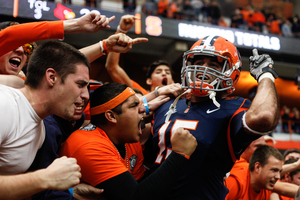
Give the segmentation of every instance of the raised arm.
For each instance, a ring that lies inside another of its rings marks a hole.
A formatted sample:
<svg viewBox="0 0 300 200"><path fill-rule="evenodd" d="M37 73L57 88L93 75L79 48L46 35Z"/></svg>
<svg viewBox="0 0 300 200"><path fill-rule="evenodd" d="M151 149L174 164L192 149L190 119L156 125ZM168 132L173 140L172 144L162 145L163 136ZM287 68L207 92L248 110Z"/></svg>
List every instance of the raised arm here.
<svg viewBox="0 0 300 200"><path fill-rule="evenodd" d="M280 174L280 176L282 176L289 172L291 172L299 168L300 168L300 160L299 158L296 162L285 164L284 163L283 168Z"/></svg>
<svg viewBox="0 0 300 200"><path fill-rule="evenodd" d="M111 52L107 57L106 63L105 66L110 76L114 82L118 83L122 83L126 84L130 87L132 87L132 83L130 78L127 74L121 66L120 68L119 61L120 57L120 53ZM116 33L125 33L129 30L131 29L134 24L134 20L137 19L139 19L132 15L124 15L122 17L117 30Z"/></svg>
<svg viewBox="0 0 300 200"><path fill-rule="evenodd" d="M267 134L271 132L277 125L280 116L279 109L279 104L278 97L275 86L274 82L274 78L277 78L278 76L273 68L273 61L270 56L266 54L258 55L257 51L255 48L253 51L253 56L250 57L250 73L258 82L257 92L249 109L244 117L243 124L247 131L256 134Z"/></svg>
<svg viewBox="0 0 300 200"><path fill-rule="evenodd" d="M63 39L65 33L91 33L96 32L109 27L108 23L112 21L116 17L107 18L103 15L97 14L92 12L79 18L62 21L54 21L50 22L46 21L38 22L25 23L8 27L0 31L0 46L3 48L0 48L0 56L21 46L24 44L36 41L44 40L49 39Z"/></svg>
<svg viewBox="0 0 300 200"><path fill-rule="evenodd" d="M126 35L121 33L117 34L112 35L106 39L92 45L85 47L79 50L88 58L88 59L90 63L92 62L103 55L106 55L108 52L110 56L110 54L116 52L121 53L125 53L131 49L132 45L143 42L147 42L149 40L146 38L137 38L133 39Z"/></svg>
<svg viewBox="0 0 300 200"><path fill-rule="evenodd" d="M109 23L115 19L115 16L108 18L104 15L100 15L100 14L95 12L91 12L79 18L72 19L64 21L64 30L65 34L68 33L94 33L107 28L110 28Z"/></svg>

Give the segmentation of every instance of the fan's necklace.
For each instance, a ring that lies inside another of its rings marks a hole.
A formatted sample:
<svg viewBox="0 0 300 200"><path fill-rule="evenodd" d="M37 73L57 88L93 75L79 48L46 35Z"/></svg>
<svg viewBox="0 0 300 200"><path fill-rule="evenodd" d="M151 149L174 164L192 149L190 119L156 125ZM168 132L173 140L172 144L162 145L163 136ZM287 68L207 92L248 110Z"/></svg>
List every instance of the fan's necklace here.
<svg viewBox="0 0 300 200"><path fill-rule="evenodd" d="M126 144L124 144L125 150L125 160L127 169L129 170L128 161L127 151ZM116 149L118 153L119 157L119 159L122 163L122 157L118 149L114 144L115 143L111 142Z"/></svg>

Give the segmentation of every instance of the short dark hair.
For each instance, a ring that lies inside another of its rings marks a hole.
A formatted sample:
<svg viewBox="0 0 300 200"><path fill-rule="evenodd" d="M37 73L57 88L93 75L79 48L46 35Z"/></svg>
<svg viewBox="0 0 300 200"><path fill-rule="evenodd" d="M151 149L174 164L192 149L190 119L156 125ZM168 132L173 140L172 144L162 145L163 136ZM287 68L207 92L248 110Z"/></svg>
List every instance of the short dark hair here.
<svg viewBox="0 0 300 200"><path fill-rule="evenodd" d="M274 156L277 159L283 161L284 159L281 153L275 148L269 145L261 145L255 150L250 159L249 164L249 171L253 171L255 166L255 163L258 161L263 168L268 162L268 160L270 156Z"/></svg>
<svg viewBox="0 0 300 200"><path fill-rule="evenodd" d="M77 68L75 64L83 64L90 68L89 60L78 50L74 47L66 43L57 41L49 41L44 43L37 48L32 55L27 67L27 77L24 83L35 89L40 85L40 83L44 76L47 69L52 67L56 71L61 78L63 83L68 75L76 73Z"/></svg>
<svg viewBox="0 0 300 200"><path fill-rule="evenodd" d="M107 102L115 97L121 93L128 87L126 84L116 83L110 83L99 87L91 94L90 101L90 108L92 108L103 104ZM107 120L103 112L100 114L91 116L91 123L97 126L100 125L107 124ZM126 100L116 107L111 110L115 112L120 115L122 112L122 105L128 100Z"/></svg>
<svg viewBox="0 0 300 200"><path fill-rule="evenodd" d="M285 151L284 152L283 154L284 160L286 156L291 153L299 153L300 155L300 150L295 148L290 148L292 149L288 149Z"/></svg>
<svg viewBox="0 0 300 200"><path fill-rule="evenodd" d="M159 60L157 61L156 61L149 65L148 70L147 68L146 78L151 78L151 76L153 72L157 67L161 65L165 65L169 67L172 74L173 76L173 72L171 67L169 63L165 60Z"/></svg>

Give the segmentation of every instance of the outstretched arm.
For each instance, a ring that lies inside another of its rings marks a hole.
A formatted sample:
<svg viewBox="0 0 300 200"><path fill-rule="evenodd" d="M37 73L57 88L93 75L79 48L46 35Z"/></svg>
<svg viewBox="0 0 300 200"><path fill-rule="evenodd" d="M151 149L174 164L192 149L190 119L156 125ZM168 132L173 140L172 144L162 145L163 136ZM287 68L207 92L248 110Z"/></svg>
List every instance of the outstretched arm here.
<svg viewBox="0 0 300 200"><path fill-rule="evenodd" d="M27 173L18 175L0 176L0 194L1 192L0 199L23 199L31 196L36 193L46 189L61 190L66 190L78 184L80 180L81 175L79 166L74 158L68 158L64 156L53 161L54 162L45 169L38 170L34 172Z"/></svg>
<svg viewBox="0 0 300 200"><path fill-rule="evenodd" d="M273 68L273 61L268 54L258 55L256 48L253 52L253 56L250 57L250 72L253 77L258 81L257 93L249 109L244 117L243 124L247 131L256 134L267 134L273 130L277 125L279 118L279 104L278 97L275 86L274 82L274 78L277 78L277 75Z"/></svg>
<svg viewBox="0 0 300 200"><path fill-rule="evenodd" d="M92 33L111 27L107 24L112 21L115 17L106 18L106 16L92 12L79 18L72 19L63 21L49 21L37 22L25 23L8 27L0 31L0 46L3 48L0 48L0 56L21 46L24 44L36 41L44 40L49 39L63 39L65 33Z"/></svg>
<svg viewBox="0 0 300 200"><path fill-rule="evenodd" d="M272 191L280 195L292 198L294 198L297 193L298 189L299 191L299 186L298 186L295 184L284 182L276 182L273 190Z"/></svg>
<svg viewBox="0 0 300 200"><path fill-rule="evenodd" d="M299 168L300 168L300 159L297 160L297 161L293 163L285 164L284 163L283 168L280 174L280 176L282 176L289 172L291 172Z"/></svg>
<svg viewBox="0 0 300 200"><path fill-rule="evenodd" d="M94 33L107 28L110 28L109 23L115 19L115 16L108 18L104 15L100 15L100 14L95 12L91 12L79 18L72 19L63 21L64 27L64 33Z"/></svg>
<svg viewBox="0 0 300 200"><path fill-rule="evenodd" d="M132 87L132 83L130 78L127 74L121 66L120 68L119 61L120 57L120 53L112 52L107 57L106 63L105 66L110 76L114 82L119 83L127 84L130 87ZM134 24L134 20L137 19L139 19L132 15L124 15L122 17L117 30L116 33L126 33L127 31L131 29Z"/></svg>
<svg viewBox="0 0 300 200"><path fill-rule="evenodd" d="M92 62L103 55L104 55L109 52L109 55L114 52L122 53L126 53L128 51L132 48L132 45L143 42L147 42L149 40L146 38L137 38L133 39L126 35L121 33L117 34L112 35L106 39L101 41L92 45L85 47L79 50L88 58L88 59L90 63ZM101 47L100 42L103 43ZM104 43L106 44L104 46L103 42Z"/></svg>

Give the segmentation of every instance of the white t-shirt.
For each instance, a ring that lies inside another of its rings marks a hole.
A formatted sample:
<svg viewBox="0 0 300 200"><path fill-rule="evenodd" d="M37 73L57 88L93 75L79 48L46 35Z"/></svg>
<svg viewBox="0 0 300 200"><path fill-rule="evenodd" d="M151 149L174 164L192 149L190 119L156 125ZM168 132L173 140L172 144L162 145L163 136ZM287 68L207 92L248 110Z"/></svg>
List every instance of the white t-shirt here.
<svg viewBox="0 0 300 200"><path fill-rule="evenodd" d="M0 133L0 175L9 175L23 173L29 168L33 161L38 150L41 146L45 138L45 128L42 120L34 110L25 96L18 90L4 85L0 85Z"/></svg>

